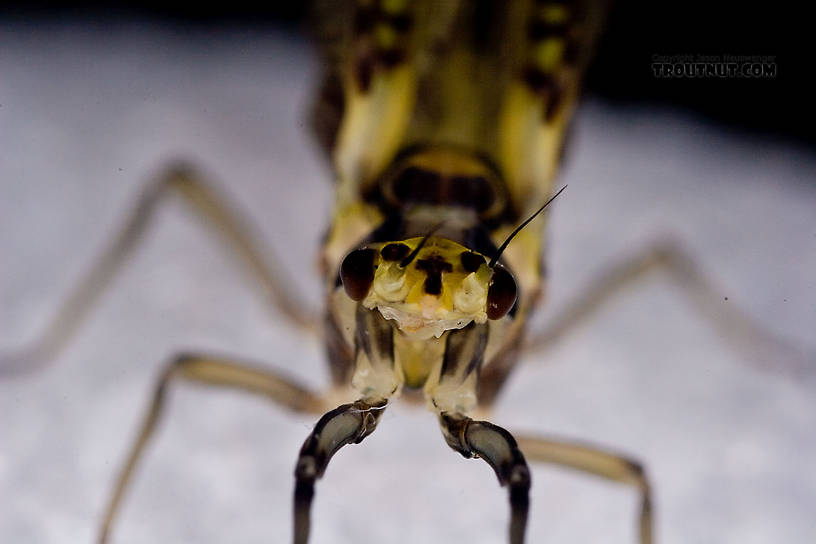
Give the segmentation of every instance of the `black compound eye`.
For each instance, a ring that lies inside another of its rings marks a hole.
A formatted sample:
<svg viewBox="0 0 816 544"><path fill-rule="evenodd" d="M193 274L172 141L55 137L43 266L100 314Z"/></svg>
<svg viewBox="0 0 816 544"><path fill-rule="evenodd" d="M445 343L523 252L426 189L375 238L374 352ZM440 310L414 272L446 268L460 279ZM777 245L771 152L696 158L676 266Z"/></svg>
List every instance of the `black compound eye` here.
<svg viewBox="0 0 816 544"><path fill-rule="evenodd" d="M383 247L380 252L380 253L384 261L401 261L407 257L410 252L410 247L402 243L390 243Z"/></svg>
<svg viewBox="0 0 816 544"><path fill-rule="evenodd" d="M474 252L467 251L460 253L460 261L465 271L469 273L476 272L482 264L485 264L485 259L480 255Z"/></svg>
<svg viewBox="0 0 816 544"><path fill-rule="evenodd" d="M500 319L508 313L515 303L517 298L517 288L515 280L509 271L505 268L501 266L496 266L488 288L487 303L487 317L493 320Z"/></svg>
<svg viewBox="0 0 816 544"><path fill-rule="evenodd" d="M374 261L376 256L376 250L367 248L352 251L343 260L340 271L340 277L347 295L352 299L356 301L362 300L366 297L373 282L375 271Z"/></svg>

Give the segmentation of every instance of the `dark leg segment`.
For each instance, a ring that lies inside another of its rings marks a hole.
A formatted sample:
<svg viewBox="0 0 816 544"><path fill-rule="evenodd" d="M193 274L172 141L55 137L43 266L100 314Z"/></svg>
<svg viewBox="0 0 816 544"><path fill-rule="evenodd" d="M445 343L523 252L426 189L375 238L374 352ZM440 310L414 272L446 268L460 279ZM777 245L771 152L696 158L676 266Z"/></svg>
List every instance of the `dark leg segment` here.
<svg viewBox="0 0 816 544"><path fill-rule="evenodd" d="M385 400L359 400L353 403L343 405L325 414L319 421L301 449L295 470L296 485L294 496L294 544L305 544L309 541L311 504L314 496L314 487L316 480L322 477L332 456L342 447L352 443L357 444L374 431L387 403Z"/></svg>
<svg viewBox="0 0 816 544"><path fill-rule="evenodd" d="M644 544L652 544L653 540L652 528L653 524L652 504L650 483L644 470L639 463L625 457L586 445L523 436L519 436L518 444L531 461L550 463L597 475L608 480L620 482L637 488L641 497L639 520L639 543Z"/></svg>
<svg viewBox="0 0 816 544"><path fill-rule="evenodd" d="M101 544L107 542L112 526L128 484L148 442L152 436L163 413L168 385L173 381L182 380L203 384L239 389L261 395L296 412L311 413L320 413L326 408L323 398L281 376L266 370L217 358L198 355L180 355L173 359L162 375L156 387L153 399L136 441L118 478L113 495L107 504L104 518L98 540Z"/></svg>
<svg viewBox="0 0 816 544"><path fill-rule="evenodd" d="M475 421L465 416L442 413L439 418L444 437L451 448L460 453L466 458L482 458L493 468L498 478L500 485L508 487L511 512L509 531L509 544L524 544L529 505L529 492L531 481L529 469L522 453L512 435L504 429L486 421Z"/></svg>

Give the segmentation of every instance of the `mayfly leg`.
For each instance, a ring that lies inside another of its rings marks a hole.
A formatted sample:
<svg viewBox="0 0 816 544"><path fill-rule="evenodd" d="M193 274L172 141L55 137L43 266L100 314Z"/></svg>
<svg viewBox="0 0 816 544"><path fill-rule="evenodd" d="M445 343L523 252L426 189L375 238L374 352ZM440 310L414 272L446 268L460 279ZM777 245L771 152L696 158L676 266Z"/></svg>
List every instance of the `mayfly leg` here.
<svg viewBox="0 0 816 544"><path fill-rule="evenodd" d="M374 431L387 405L389 398L399 391L399 379L394 370L393 328L390 323L378 314L365 309L362 305L357 304L355 330L356 373L363 395L355 402L339 406L323 415L305 441L301 449L295 469L294 516L293 540L295 544L308 544L311 525L311 507L315 493L315 482L323 476L333 455L345 445L359 443Z"/></svg>
<svg viewBox="0 0 816 544"><path fill-rule="evenodd" d="M362 399L353 403L342 405L327 413L319 420L314 429L302 446L295 469L296 482L294 496L294 520L293 543L298 544L308 544L311 526L311 507L315 492L315 482L322 477L333 455L345 445L359 443L374 431L388 402L384 399Z"/></svg>
<svg viewBox="0 0 816 544"><path fill-rule="evenodd" d="M529 510L530 472L524 456L512 435L506 430L490 422L474 420L466 414L475 407L469 405L466 399L475 397L479 370L482 365L488 334L488 326L472 324L464 328L448 333L444 354L437 379L426 385L426 390L438 412L439 423L446 443L465 458L482 458L493 468L500 485L507 488L510 507L510 518L508 540L509 544L524 544Z"/></svg>
<svg viewBox="0 0 816 544"><path fill-rule="evenodd" d="M509 544L524 544L529 508L529 491L531 484L530 472L524 456L513 436L503 428L486 421L477 421L463 415L442 413L440 417L440 424L446 441L450 447L467 458L482 458L492 467L499 481L500 485L508 489L510 507Z"/></svg>
<svg viewBox="0 0 816 544"><path fill-rule="evenodd" d="M798 378L812 377L816 368L816 355L777 337L724 297L714 283L697 263L693 255L676 240L664 239L653 243L635 254L627 256L609 265L560 310L543 330L531 334L525 348L528 352L539 355L590 318L606 303L655 272L664 273L680 287L699 313L737 350L746 354L745 361L763 369L785 374Z"/></svg>
<svg viewBox="0 0 816 544"><path fill-rule="evenodd" d="M516 440L519 447L531 462L548 463L595 475L608 480L618 482L632 486L638 490L640 501L638 521L639 540L640 544L653 544L653 517L651 489L648 477L640 463L619 455L605 451L599 448L587 445L527 436L516 434Z"/></svg>
<svg viewBox="0 0 816 544"><path fill-rule="evenodd" d="M100 544L107 542L123 498L137 466L164 413L168 390L172 383L181 381L224 388L230 388L260 395L296 413L319 414L326 409L327 403L321 396L294 382L288 378L258 367L218 357L196 354L184 354L174 357L166 367L155 387L153 397L138 435L118 477L114 491L106 505L103 521L98 538Z"/></svg>
<svg viewBox="0 0 816 544"><path fill-rule="evenodd" d="M179 163L168 168L148 185L120 231L58 309L39 337L26 347L16 352L0 353L0 375L24 374L35 370L54 358L76 332L113 279L139 244L155 215L158 206L168 195L180 195L197 217L210 227L209 231L221 238L232 257L240 262L260 285L264 293L274 306L296 326L312 332L315 321L292 294L283 272L274 265L278 260L268 258L270 252L260 246L245 215L238 212L189 164Z"/></svg>

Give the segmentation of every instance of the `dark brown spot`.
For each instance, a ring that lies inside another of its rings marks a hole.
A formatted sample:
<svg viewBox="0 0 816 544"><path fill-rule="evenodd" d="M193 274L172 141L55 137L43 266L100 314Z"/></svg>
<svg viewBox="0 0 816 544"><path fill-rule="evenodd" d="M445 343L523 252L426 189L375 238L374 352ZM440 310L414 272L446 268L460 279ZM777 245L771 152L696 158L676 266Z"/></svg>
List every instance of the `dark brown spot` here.
<svg viewBox="0 0 816 544"><path fill-rule="evenodd" d="M324 80L321 86L319 96L310 115L313 131L324 150L330 153L334 147L345 109L345 96L340 77L335 73L331 73Z"/></svg>
<svg viewBox="0 0 816 544"><path fill-rule="evenodd" d="M383 260L392 262L395 261L400 261L406 257L410 252L410 247L402 243L391 243L382 248L380 252Z"/></svg>
<svg viewBox="0 0 816 544"><path fill-rule="evenodd" d="M638 479L642 480L645 474L645 471L642 464L638 462L633 460L623 459L623 461L626 466L628 471Z"/></svg>
<svg viewBox="0 0 816 544"><path fill-rule="evenodd" d="M504 266L497 265L495 269L488 288L487 303L487 308L486 312L489 319L500 319L508 313L515 303L517 298L517 288L516 283L511 273Z"/></svg>
<svg viewBox="0 0 816 544"><path fill-rule="evenodd" d="M521 76L532 92L542 95L545 99L545 106L543 111L544 119L548 122L553 120L563 102L564 96L564 86L556 79L539 68L534 66L527 66Z"/></svg>
<svg viewBox="0 0 816 544"><path fill-rule="evenodd" d="M344 337L340 327L336 321L333 312L326 312L324 323L324 333L326 352L328 356L330 371L333 383L338 384L350 383L353 370L354 354L351 347Z"/></svg>
<svg viewBox="0 0 816 544"><path fill-rule="evenodd" d="M496 197L494 189L486 178L481 176L463 176L443 177L439 173L419 167L409 166L402 171L393 179L392 186L394 195L400 203L422 203L466 207L482 212L490 208Z"/></svg>
<svg viewBox="0 0 816 544"><path fill-rule="evenodd" d="M548 94L545 111L545 120L550 123L555 117L559 110L563 102L564 96L564 90L562 86L557 83Z"/></svg>
<svg viewBox="0 0 816 544"><path fill-rule="evenodd" d="M354 77L361 92L365 93L370 89L374 68L374 58L369 54L363 53L358 58L354 68Z"/></svg>
<svg viewBox="0 0 816 544"><path fill-rule="evenodd" d="M398 32L403 33L407 32L413 26L413 21L410 15L405 13L400 13L396 14L390 15L385 19L391 26L394 30Z"/></svg>
<svg viewBox="0 0 816 544"><path fill-rule="evenodd" d="M469 177L461 176L457 176L449 179L447 190L450 202L454 204L467 207L471 207L481 212L489 208L493 202L494 198L494 192L488 181L483 176L473 176Z"/></svg>
<svg viewBox="0 0 816 544"><path fill-rule="evenodd" d="M456 374L467 375L481 367L484 359L484 353L488 338L488 328L487 324L478 325L472 321L461 329L450 331L445 341L445 349L442 366L440 372L441 377L452 376Z"/></svg>
<svg viewBox="0 0 816 544"><path fill-rule="evenodd" d="M405 60L405 54L403 50L396 48L392 48L390 49L384 49L378 50L376 54L378 62L387 68L392 68Z"/></svg>
<svg viewBox="0 0 816 544"><path fill-rule="evenodd" d="M385 319L378 311L366 309L363 305L358 305L356 310L355 321L356 326L355 345L358 349L362 349L372 363L376 364L376 360L392 365L394 361L393 330L392 323Z"/></svg>
<svg viewBox="0 0 816 544"><path fill-rule="evenodd" d="M393 191L396 198L402 203L415 202L432 203L438 200L435 190L438 187L442 180L438 173L412 166L405 169L397 175L393 182Z"/></svg>
<svg viewBox="0 0 816 544"><path fill-rule="evenodd" d="M359 301L366 297L373 282L375 270L374 260L377 252L374 249L366 248L354 250L345 257L341 266L340 275L345 291L352 300Z"/></svg>
<svg viewBox="0 0 816 544"><path fill-rule="evenodd" d="M522 72L522 78L526 85L535 93L547 93L555 86L555 82L553 78L538 67L529 64Z"/></svg>
<svg viewBox="0 0 816 544"><path fill-rule="evenodd" d="M442 272L452 272L453 268L451 264L444 260L444 258L438 255L433 255L428 258L418 260L416 266L417 270L426 272L427 276L426 280L424 284L424 289L427 294L433 295L437 295L441 294L442 287L441 276Z"/></svg>
<svg viewBox="0 0 816 544"><path fill-rule="evenodd" d="M527 29L528 37L531 41L540 41L548 37L561 36L565 34L568 28L568 21L553 23L538 19L530 22Z"/></svg>
<svg viewBox="0 0 816 544"><path fill-rule="evenodd" d="M485 259L480 255L474 252L467 251L460 253L460 260L463 268L469 273L476 272L482 264L485 264Z"/></svg>
<svg viewBox="0 0 816 544"><path fill-rule="evenodd" d="M423 286L426 293L430 295L440 295L442 290L441 275L433 275L429 274Z"/></svg>
<svg viewBox="0 0 816 544"><path fill-rule="evenodd" d="M563 61L565 64L574 66L577 65L582 51L582 45L580 44L580 40L572 39L567 40L563 55Z"/></svg>
<svg viewBox="0 0 816 544"><path fill-rule="evenodd" d="M354 20L353 31L355 35L360 35L370 33L372 30L377 16L376 9L372 6L370 7L362 7L357 10L354 16Z"/></svg>

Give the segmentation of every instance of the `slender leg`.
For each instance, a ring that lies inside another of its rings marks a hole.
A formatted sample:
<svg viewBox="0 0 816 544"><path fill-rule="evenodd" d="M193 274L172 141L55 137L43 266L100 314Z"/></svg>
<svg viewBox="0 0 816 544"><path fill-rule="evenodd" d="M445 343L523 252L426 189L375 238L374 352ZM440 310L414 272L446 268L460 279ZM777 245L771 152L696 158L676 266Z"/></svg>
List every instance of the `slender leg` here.
<svg viewBox="0 0 816 544"><path fill-rule="evenodd" d="M209 385L239 389L264 396L276 403L296 412L319 414L325 410L326 404L323 398L288 379L268 371L214 357L190 354L176 356L167 367L158 381L151 404L133 447L119 476L112 496L108 502L98 540L101 544L107 542L112 526L128 484L148 442L152 436L162 414L166 398L167 388L171 382L180 380Z"/></svg>
<svg viewBox="0 0 816 544"><path fill-rule="evenodd" d="M486 421L476 421L464 416L441 413L440 424L445 438L449 446L467 458L482 458L493 468L498 478L500 485L508 487L511 512L509 531L509 544L524 544L529 505L530 473L523 454L512 435L504 429Z"/></svg>
<svg viewBox="0 0 816 544"><path fill-rule="evenodd" d="M351 383L353 388L360 392L359 400L336 408L323 415L302 446L295 469L294 516L293 540L295 544L307 544L310 533L310 516L315 484L323 475L333 455L347 444L360 442L375 430L390 397L398 392L401 379L394 367L394 327L377 310L368 310L358 302L355 312L355 368Z"/></svg>
<svg viewBox="0 0 816 544"><path fill-rule="evenodd" d="M530 335L526 347L537 353L553 345L566 334L588 319L606 302L652 272L658 270L668 272L670 277L681 286L700 312L737 348L746 352L748 361L756 361L764 367L798 376L816 371L816 354L807 353L772 334L732 304L725 302L720 292L702 271L693 258L678 242L670 240L661 240L641 251L612 265L602 273L558 314L544 330Z"/></svg>
<svg viewBox="0 0 816 544"><path fill-rule="evenodd" d="M244 265L261 285L265 294L280 311L299 327L309 329L314 328L314 320L302 308L293 295L282 272L269 264L263 255L270 253L259 246L244 215L236 211L188 164L176 164L167 169L151 183L141 196L123 227L58 310L39 337L30 345L19 351L0 355L0 375L12 375L30 372L53 358L76 331L93 306L143 237L159 203L169 194L178 194L189 204L192 211L220 236L234 257Z"/></svg>
<svg viewBox="0 0 816 544"><path fill-rule="evenodd" d="M295 471L296 483L294 497L294 544L305 544L309 541L311 504L314 496L314 487L316 480L322 477L332 456L342 447L351 443L357 444L373 432L387 404L387 400L361 400L343 405L325 414L318 422L313 431L306 440L300 452Z"/></svg>
<svg viewBox="0 0 816 544"><path fill-rule="evenodd" d="M652 503L649 479L639 462L590 446L518 435L517 444L531 462L541 462L554 464L593 474L609 480L623 483L637 488L641 497L639 520L640 544L649 544L653 542L652 528L653 524Z"/></svg>

